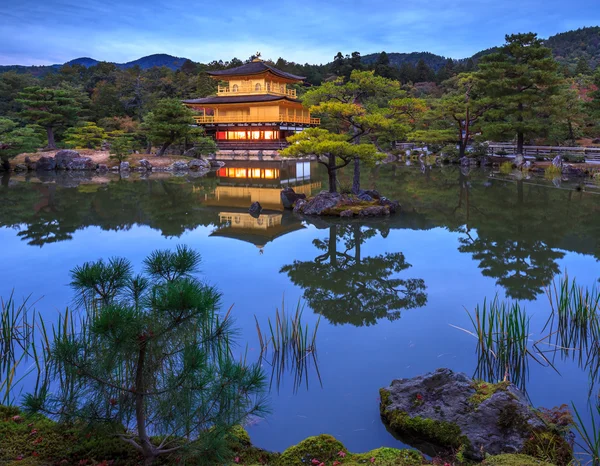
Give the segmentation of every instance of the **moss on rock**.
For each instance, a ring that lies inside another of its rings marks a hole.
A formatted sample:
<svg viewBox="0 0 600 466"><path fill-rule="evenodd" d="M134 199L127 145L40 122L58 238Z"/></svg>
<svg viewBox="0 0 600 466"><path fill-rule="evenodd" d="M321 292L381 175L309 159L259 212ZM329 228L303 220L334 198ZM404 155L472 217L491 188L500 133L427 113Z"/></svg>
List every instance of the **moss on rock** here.
<svg viewBox="0 0 600 466"><path fill-rule="evenodd" d="M426 439L443 447L454 449L464 448L470 444L469 440L463 435L459 426L453 423L424 418L417 416L411 417L404 411L389 409L390 402L389 393L386 389L380 389L380 396L381 401L380 406L381 415L393 431L406 434L417 437Z"/></svg>
<svg viewBox="0 0 600 466"><path fill-rule="evenodd" d="M469 402L474 406L477 407L486 400L492 397L496 392L501 391L506 391L511 383L507 381L500 382L495 384L486 382L481 380L475 380L472 386L475 390L475 393L469 398Z"/></svg>
<svg viewBox="0 0 600 466"><path fill-rule="evenodd" d="M296 445L290 447L284 451L279 459L279 464L289 466L302 466L306 464L311 464L313 459L328 463L343 457L338 454L341 452L347 456L348 452L344 445L332 436L326 434L322 434L317 436L309 437Z"/></svg>

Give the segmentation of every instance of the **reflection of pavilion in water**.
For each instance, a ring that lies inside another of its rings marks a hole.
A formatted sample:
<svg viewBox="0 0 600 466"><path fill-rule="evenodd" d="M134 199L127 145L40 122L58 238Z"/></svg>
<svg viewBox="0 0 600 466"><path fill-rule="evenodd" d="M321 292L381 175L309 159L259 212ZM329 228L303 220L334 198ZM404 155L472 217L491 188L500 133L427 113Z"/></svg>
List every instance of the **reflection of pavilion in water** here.
<svg viewBox="0 0 600 466"><path fill-rule="evenodd" d="M218 183L213 195L205 195L203 205L218 207L220 226L210 235L233 238L252 243L262 250L265 244L290 232L304 228L299 219L284 211L280 196L281 189L291 186L298 193L303 193L308 196L321 188L321 182L311 182L311 163L302 161L292 162L230 161L216 172ZM264 210L257 219L249 215L248 208L253 202L259 202Z"/></svg>

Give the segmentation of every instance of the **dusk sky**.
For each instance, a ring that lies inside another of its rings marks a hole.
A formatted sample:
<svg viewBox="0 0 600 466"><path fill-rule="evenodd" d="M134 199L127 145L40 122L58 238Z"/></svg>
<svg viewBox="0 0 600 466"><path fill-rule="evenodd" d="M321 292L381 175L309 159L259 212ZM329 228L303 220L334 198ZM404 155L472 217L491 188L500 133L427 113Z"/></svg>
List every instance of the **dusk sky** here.
<svg viewBox="0 0 600 466"><path fill-rule="evenodd" d="M74 58L86 56L105 61L126 62L154 53L166 53L202 62L235 57L246 59L256 51L261 51L263 58L284 58L295 62L326 63L339 51L346 53L359 50L363 54L383 51L394 52L427 51L454 58L467 57L480 50L504 43L504 34L533 31L544 37L580 27L600 25L600 0L387 0L333 0L231 1L85 0L0 0L0 64L34 65L63 63Z"/></svg>

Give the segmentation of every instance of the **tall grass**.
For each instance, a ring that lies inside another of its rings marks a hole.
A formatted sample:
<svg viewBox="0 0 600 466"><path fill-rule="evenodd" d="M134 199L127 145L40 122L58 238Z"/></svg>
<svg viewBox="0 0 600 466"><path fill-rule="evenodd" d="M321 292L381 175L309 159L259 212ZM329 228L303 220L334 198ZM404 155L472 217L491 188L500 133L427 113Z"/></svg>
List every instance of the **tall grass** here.
<svg viewBox="0 0 600 466"><path fill-rule="evenodd" d="M533 359L538 362L550 366L550 362L537 347L538 342L530 342L529 320L525 311L518 302L510 303L503 301L496 295L492 301L484 300L483 305L477 305L473 313L468 312L472 327L472 331L454 326L475 337L477 341L478 364L475 372L477 378L493 382L504 380L510 381L524 390L529 371L529 360Z"/></svg>
<svg viewBox="0 0 600 466"><path fill-rule="evenodd" d="M583 454L587 456L589 460L586 464L593 466L600 466L600 432L597 427L600 423L600 406L597 402L594 406L590 407L591 429L586 428L582 418L579 412L574 404L571 404L576 417L576 421L574 424L575 429L579 435L580 439L577 443L583 450Z"/></svg>
<svg viewBox="0 0 600 466"><path fill-rule="evenodd" d="M579 366L589 371L591 391L600 373L600 291L595 285L590 288L578 285L575 279L571 280L566 272L558 281L554 281L546 290L551 310L551 313L543 331L548 333L547 339L550 346L560 355L577 360Z"/></svg>
<svg viewBox="0 0 600 466"><path fill-rule="evenodd" d="M308 389L309 369L312 362L319 382L322 383L318 367L316 340L320 317L317 321L315 327L311 330L308 325L302 322L303 307L299 301L294 312L289 315L284 308L286 303L282 302L281 311L277 308L274 319L268 318L268 325L262 329L255 315L256 327L261 351L260 357L265 363L271 366L271 373L270 388L275 384L278 390L286 373L294 374L293 390L297 390L304 380Z"/></svg>
<svg viewBox="0 0 600 466"><path fill-rule="evenodd" d="M35 392L39 390L46 379L46 369L49 364L49 342L45 324L39 315L33 309L29 297L19 304L15 302L14 293L12 293L7 300L0 298L0 403L7 405L12 405L20 392L20 382L33 373L36 374Z"/></svg>

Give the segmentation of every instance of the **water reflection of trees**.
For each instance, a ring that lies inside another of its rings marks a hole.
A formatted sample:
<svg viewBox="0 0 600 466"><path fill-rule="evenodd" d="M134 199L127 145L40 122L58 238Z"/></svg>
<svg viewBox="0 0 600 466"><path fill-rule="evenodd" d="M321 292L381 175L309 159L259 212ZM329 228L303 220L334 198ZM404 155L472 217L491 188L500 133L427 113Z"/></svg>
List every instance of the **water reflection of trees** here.
<svg viewBox="0 0 600 466"><path fill-rule="evenodd" d="M388 167L371 172L369 180L362 182L367 186L376 186L389 196L399 200L405 213L420 217L420 223L431 227L443 227L460 234L459 251L473 255L478 262L483 274L496 279L498 284L506 290L507 295L516 299L534 299L559 271L558 261L564 256L564 249L594 256L600 260L600 217L596 213L600 211L597 193L577 191L574 184L571 189L558 189L542 179L528 180L512 180L496 179L488 172L480 171L462 172L453 166L429 171L424 175L418 171ZM393 224L403 219L392 219Z"/></svg>
<svg viewBox="0 0 600 466"><path fill-rule="evenodd" d="M363 243L379 234L387 237L388 227L384 224L363 227L358 223L332 223L328 226L329 234L325 240L317 239L312 242L321 253L312 261L297 261L282 268L281 273L287 273L293 283L304 289L304 299L313 310L335 324L349 323L357 326L370 325L383 318L395 320L400 318L402 309L409 309L423 306L427 300L425 280L414 278L401 278L397 275L411 267L401 252L364 257L362 250Z"/></svg>

